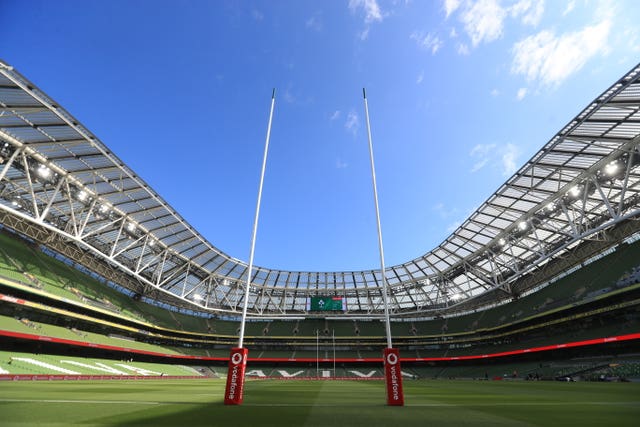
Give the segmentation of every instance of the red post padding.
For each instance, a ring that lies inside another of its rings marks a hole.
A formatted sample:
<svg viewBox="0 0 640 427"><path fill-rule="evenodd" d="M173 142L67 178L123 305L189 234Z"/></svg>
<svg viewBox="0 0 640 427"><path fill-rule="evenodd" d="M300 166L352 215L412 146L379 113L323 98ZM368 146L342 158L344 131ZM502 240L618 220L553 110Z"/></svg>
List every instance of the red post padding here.
<svg viewBox="0 0 640 427"><path fill-rule="evenodd" d="M224 400L224 405L240 405L243 401L243 391L248 353L248 349L244 348L232 348L231 350L228 368L228 372Z"/></svg>
<svg viewBox="0 0 640 427"><path fill-rule="evenodd" d="M404 406L404 397L402 385L402 377L399 353L399 350L394 348L385 348L383 354L386 388L387 404L391 406Z"/></svg>

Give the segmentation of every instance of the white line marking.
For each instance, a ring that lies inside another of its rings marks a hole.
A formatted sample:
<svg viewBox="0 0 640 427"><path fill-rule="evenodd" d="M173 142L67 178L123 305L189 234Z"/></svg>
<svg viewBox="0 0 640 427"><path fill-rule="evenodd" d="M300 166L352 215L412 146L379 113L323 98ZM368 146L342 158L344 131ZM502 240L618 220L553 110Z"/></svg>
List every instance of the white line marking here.
<svg viewBox="0 0 640 427"><path fill-rule="evenodd" d="M417 403L413 404L409 403L404 405L410 407L489 407L512 406L559 406L582 405L613 405L617 406L624 405L640 405L640 402L635 401L621 402L616 402L519 402L487 403L465 404L437 403ZM244 402L242 406L268 407L266 406L281 407L362 407L383 406L385 403L363 404L354 403L352 404L333 404L279 403L248 403Z"/></svg>
<svg viewBox="0 0 640 427"><path fill-rule="evenodd" d="M78 403L101 404L129 404L152 405L156 405L161 404L164 402L141 401L119 401L97 400L72 400L50 399L8 399L0 398L0 402L32 403Z"/></svg>

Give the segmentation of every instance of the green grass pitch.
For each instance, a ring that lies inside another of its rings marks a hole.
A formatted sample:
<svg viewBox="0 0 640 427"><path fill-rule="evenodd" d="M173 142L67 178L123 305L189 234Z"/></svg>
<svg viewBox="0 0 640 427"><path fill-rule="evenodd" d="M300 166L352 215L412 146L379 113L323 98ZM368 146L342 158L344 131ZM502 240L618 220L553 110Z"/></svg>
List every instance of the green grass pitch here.
<svg viewBox="0 0 640 427"><path fill-rule="evenodd" d="M250 380L246 383L244 404L240 406L224 406L222 402L224 384L222 380L147 380L137 381L0 382L0 426L70 426L201 426L258 427L269 426L394 426L637 426L640 419L640 383L589 383L478 381L406 381L404 385L406 407L390 407L385 405L384 385L383 381L304 381Z"/></svg>

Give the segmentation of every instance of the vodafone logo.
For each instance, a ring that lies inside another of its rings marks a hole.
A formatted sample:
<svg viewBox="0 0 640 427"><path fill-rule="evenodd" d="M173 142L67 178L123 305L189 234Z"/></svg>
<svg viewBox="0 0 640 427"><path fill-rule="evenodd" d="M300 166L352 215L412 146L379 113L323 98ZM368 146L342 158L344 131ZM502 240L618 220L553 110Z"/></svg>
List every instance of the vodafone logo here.
<svg viewBox="0 0 640 427"><path fill-rule="evenodd" d="M241 363L243 358L243 355L240 353L234 353L231 358L231 360L232 364L237 365Z"/></svg>
<svg viewBox="0 0 640 427"><path fill-rule="evenodd" d="M386 358L387 363L390 365L396 365L398 361L398 357L397 355L393 353L389 353Z"/></svg>

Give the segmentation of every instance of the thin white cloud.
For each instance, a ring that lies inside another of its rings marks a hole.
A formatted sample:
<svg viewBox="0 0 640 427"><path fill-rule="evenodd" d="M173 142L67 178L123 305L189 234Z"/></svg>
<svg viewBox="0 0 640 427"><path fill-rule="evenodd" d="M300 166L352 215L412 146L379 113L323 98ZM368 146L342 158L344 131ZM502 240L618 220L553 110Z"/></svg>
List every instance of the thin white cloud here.
<svg viewBox="0 0 640 427"><path fill-rule="evenodd" d="M503 176L510 176L517 170L517 162L520 151L516 145L507 142L507 144L498 146L497 144L478 144L472 148L469 155L474 159L474 163L469 173L475 173L487 166L492 166L500 169Z"/></svg>
<svg viewBox="0 0 640 427"><path fill-rule="evenodd" d="M284 99L286 102L291 104L295 102L296 100L296 98L291 91L290 88L287 88L284 93Z"/></svg>
<svg viewBox="0 0 640 427"><path fill-rule="evenodd" d="M447 208L443 202L439 202L433 206L432 210L436 212L442 219L445 219L453 217L458 215L460 211L460 210L454 207L454 208Z"/></svg>
<svg viewBox="0 0 640 427"><path fill-rule="evenodd" d="M515 18L521 17L521 22L525 25L537 26L542 18L544 11L544 0L520 0L510 8L511 15Z"/></svg>
<svg viewBox="0 0 640 427"><path fill-rule="evenodd" d="M491 159L492 155L497 144L478 144L473 147L469 155L476 160L470 171L472 174L478 171L488 164Z"/></svg>
<svg viewBox="0 0 640 427"><path fill-rule="evenodd" d="M424 78L424 71L421 71L416 80L416 84L421 84L423 82Z"/></svg>
<svg viewBox="0 0 640 427"><path fill-rule="evenodd" d="M458 9L462 1L458 0L445 0L444 3L444 8L446 15L447 19L454 11Z"/></svg>
<svg viewBox="0 0 640 427"><path fill-rule="evenodd" d="M627 45L630 52L640 52L640 44L639 40L640 36L639 31L636 29L627 28L624 32L624 37L627 41Z"/></svg>
<svg viewBox="0 0 640 427"><path fill-rule="evenodd" d="M454 232L458 227L478 209L478 206L475 206L463 209L455 207L447 207L443 202L439 202L431 208L432 210L438 214L441 219L449 221L454 220L446 227L446 231L450 233Z"/></svg>
<svg viewBox="0 0 640 427"><path fill-rule="evenodd" d="M480 0L474 3L464 10L460 18L471 40L474 47L483 42L491 42L501 37L503 33L504 20L507 15L507 11L499 4L497 0Z"/></svg>
<svg viewBox="0 0 640 427"><path fill-rule="evenodd" d="M311 30L318 32L322 31L323 27L323 23L321 18L319 15L315 15L311 17L305 22L305 27Z"/></svg>
<svg viewBox="0 0 640 427"><path fill-rule="evenodd" d="M410 39L416 41L417 45L421 48L425 50L431 51L432 54L436 54L443 44L442 40L436 35L431 33L424 33L415 31L410 35Z"/></svg>
<svg viewBox="0 0 640 427"><path fill-rule="evenodd" d="M576 3L575 0L570 0L567 5L562 15L565 16L573 11Z"/></svg>
<svg viewBox="0 0 640 427"><path fill-rule="evenodd" d="M256 9L252 9L251 12L251 14L252 16L255 21L262 21L264 18L264 14L260 11Z"/></svg>
<svg viewBox="0 0 640 427"><path fill-rule="evenodd" d="M378 22L383 22L384 16L377 1L378 0L349 0L348 8L354 13L361 11L364 15L364 20L365 28L358 33L358 38L363 41L367 39L370 31L371 24Z"/></svg>
<svg viewBox="0 0 640 427"><path fill-rule="evenodd" d="M380 8L376 0L349 0L349 4L348 6L351 11L355 13L358 9L362 9L365 15L365 23L368 24L375 22L380 22L384 19Z"/></svg>
<svg viewBox="0 0 640 427"><path fill-rule="evenodd" d="M509 143L502 149L502 164L503 168L502 172L503 176L509 176L516 172L517 168L517 159L520 154L520 151L516 145Z"/></svg>
<svg viewBox="0 0 640 427"><path fill-rule="evenodd" d="M457 36L458 35L455 27L451 27L450 33L449 34L450 38L456 38Z"/></svg>
<svg viewBox="0 0 640 427"><path fill-rule="evenodd" d="M588 60L598 54L607 54L607 44L612 24L610 18L606 18L597 24L585 27L581 30L556 36L552 31L545 30L521 40L514 45L513 52L512 73L524 75L527 80L549 86L557 86L570 76L582 68Z"/></svg>
<svg viewBox="0 0 640 427"><path fill-rule="evenodd" d="M360 122L358 114L353 110L352 110L347 114L347 118L344 125L347 130L355 136L356 135L358 131L360 126Z"/></svg>
<svg viewBox="0 0 640 427"><path fill-rule="evenodd" d="M517 92L517 99L518 101L522 100L526 96L528 91L527 88L519 88Z"/></svg>
<svg viewBox="0 0 640 427"><path fill-rule="evenodd" d="M339 110L335 110L330 117L330 121L334 121L338 119L341 115L341 111Z"/></svg>
<svg viewBox="0 0 640 427"><path fill-rule="evenodd" d="M457 46L457 53L464 56L469 55L470 51L470 50L467 44L463 43L459 43Z"/></svg>
<svg viewBox="0 0 640 427"><path fill-rule="evenodd" d="M535 0L532 8L529 13L524 15L522 21L526 25L537 26L540 22L544 13L545 8L544 7L544 0Z"/></svg>
<svg viewBox="0 0 640 427"><path fill-rule="evenodd" d="M500 95L500 91L496 88L492 89L490 93L492 97L496 97Z"/></svg>
<svg viewBox="0 0 640 427"><path fill-rule="evenodd" d="M338 169L344 169L348 167L349 166L348 163L339 158L337 160L336 158L335 168Z"/></svg>

